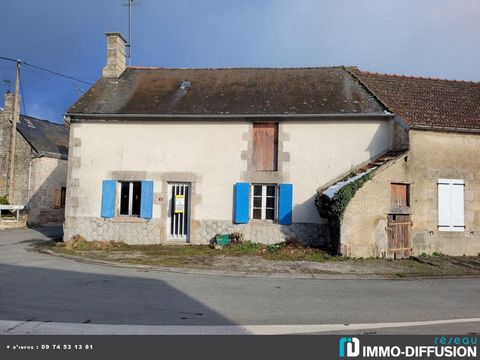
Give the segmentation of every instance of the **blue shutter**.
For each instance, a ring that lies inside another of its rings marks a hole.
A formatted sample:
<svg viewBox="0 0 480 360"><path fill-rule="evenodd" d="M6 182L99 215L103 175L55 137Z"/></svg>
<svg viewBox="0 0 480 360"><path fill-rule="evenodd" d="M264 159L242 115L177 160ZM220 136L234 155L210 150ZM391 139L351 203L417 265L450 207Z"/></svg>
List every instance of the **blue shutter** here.
<svg viewBox="0 0 480 360"><path fill-rule="evenodd" d="M237 183L235 187L235 223L240 224L247 224L249 221L249 214L250 192L250 183Z"/></svg>
<svg viewBox="0 0 480 360"><path fill-rule="evenodd" d="M279 224L288 225L292 223L292 214L293 192L293 184L279 184L279 201L278 220Z"/></svg>
<svg viewBox="0 0 480 360"><path fill-rule="evenodd" d="M141 202L140 217L146 219L150 219L152 218L153 208L153 181L142 181L141 184Z"/></svg>
<svg viewBox="0 0 480 360"><path fill-rule="evenodd" d="M101 213L101 217L106 218L113 218L115 215L115 210L116 188L116 180L104 180L102 187L102 196Z"/></svg>

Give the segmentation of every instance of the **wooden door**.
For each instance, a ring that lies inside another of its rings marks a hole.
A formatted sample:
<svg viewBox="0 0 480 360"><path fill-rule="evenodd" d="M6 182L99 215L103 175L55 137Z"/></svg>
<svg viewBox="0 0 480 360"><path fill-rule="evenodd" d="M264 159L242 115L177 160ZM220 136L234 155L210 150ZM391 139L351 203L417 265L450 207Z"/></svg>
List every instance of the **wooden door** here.
<svg viewBox="0 0 480 360"><path fill-rule="evenodd" d="M387 229L388 237L388 250L387 257L392 257L396 259L401 258L406 258L410 256L412 249L411 228L412 224L410 215L389 214L388 217L388 225Z"/></svg>
<svg viewBox="0 0 480 360"><path fill-rule="evenodd" d="M253 169L259 171L277 171L278 153L278 123L254 123L253 126L253 162L252 160Z"/></svg>

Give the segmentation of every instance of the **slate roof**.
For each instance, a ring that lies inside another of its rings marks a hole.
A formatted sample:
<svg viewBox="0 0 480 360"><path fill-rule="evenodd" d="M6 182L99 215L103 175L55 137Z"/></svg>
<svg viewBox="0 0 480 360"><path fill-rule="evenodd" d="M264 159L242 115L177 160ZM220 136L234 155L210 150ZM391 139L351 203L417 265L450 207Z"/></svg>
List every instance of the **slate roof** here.
<svg viewBox="0 0 480 360"><path fill-rule="evenodd" d="M392 112L396 113L413 127L453 128L460 129L480 129L480 82L470 82L382 74L362 71L356 68L348 69Z"/></svg>
<svg viewBox="0 0 480 360"><path fill-rule="evenodd" d="M306 68L251 68L203 69L135 68L130 66L118 79L102 78L68 110L67 115L83 114L195 115L200 116L217 115L269 115L304 114L383 114L385 108L377 101L342 67ZM192 84L190 89L180 89L183 81L188 81Z"/></svg>
<svg viewBox="0 0 480 360"><path fill-rule="evenodd" d="M43 120L21 114L19 123L17 125L17 129L39 155L50 157L68 158L68 150L69 132L67 127L62 124L59 124Z"/></svg>

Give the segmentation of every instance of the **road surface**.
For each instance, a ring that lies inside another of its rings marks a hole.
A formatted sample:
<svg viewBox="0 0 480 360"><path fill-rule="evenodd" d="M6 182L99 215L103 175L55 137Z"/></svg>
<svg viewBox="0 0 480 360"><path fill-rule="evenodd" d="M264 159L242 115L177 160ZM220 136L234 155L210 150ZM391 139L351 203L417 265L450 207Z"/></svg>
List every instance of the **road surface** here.
<svg viewBox="0 0 480 360"><path fill-rule="evenodd" d="M33 245L59 236L61 228L45 228L0 231L0 334L109 334L220 333L283 334L292 333L463 334L480 333L480 278L419 279L413 280L385 280L360 278L352 280L326 279L293 279L273 277L229 276L199 274L186 274L91 264L41 253L33 250Z"/></svg>

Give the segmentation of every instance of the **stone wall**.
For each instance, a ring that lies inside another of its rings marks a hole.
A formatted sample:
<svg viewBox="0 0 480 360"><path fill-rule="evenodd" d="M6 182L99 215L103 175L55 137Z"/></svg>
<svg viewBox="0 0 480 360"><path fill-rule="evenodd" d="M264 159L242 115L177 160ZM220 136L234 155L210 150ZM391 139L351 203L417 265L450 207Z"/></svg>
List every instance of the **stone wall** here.
<svg viewBox="0 0 480 360"><path fill-rule="evenodd" d="M412 180L412 206L414 223L412 231L414 250L416 254L436 252L453 255L478 255L480 251L480 159L479 155L480 143L480 134L462 133L435 131L418 131L411 131L410 137L411 149L411 167L409 172ZM465 215L465 232L452 232L438 231L438 202L437 183L439 178L456 179L463 179L465 183L464 193Z"/></svg>
<svg viewBox="0 0 480 360"><path fill-rule="evenodd" d="M327 244L328 231L327 225L313 224L300 224L284 225L259 223L241 224L233 224L227 221L210 221L200 221L198 228L191 235L191 244L198 245L207 245L218 234L242 233L245 240L268 244L280 243L288 240L302 243L308 245L321 247ZM165 226L162 220L148 220L136 218L120 218L108 219L89 217L76 218L67 217L65 227L65 240L71 239L74 235L80 235L90 241L94 240L107 241L120 241L130 244L151 244L168 243L161 234Z"/></svg>
<svg viewBox="0 0 480 360"><path fill-rule="evenodd" d="M40 225L59 224L63 222L65 208L55 206L55 198L56 192L61 190L62 187L66 187L67 175L67 160L47 157L41 157L32 159L31 180L31 191L30 189L31 198L29 204L29 225Z"/></svg>
<svg viewBox="0 0 480 360"><path fill-rule="evenodd" d="M32 150L30 146L23 136L17 131L16 137L15 156L15 177L13 182L14 190L14 197L8 201L12 204L26 205L28 197L27 191L28 183L28 174L29 162ZM0 196L7 195L8 184L10 153L11 135L13 111L11 109L13 106L13 94L7 94L5 97L5 109L0 114Z"/></svg>
<svg viewBox="0 0 480 360"><path fill-rule="evenodd" d="M65 218L65 226L64 239L68 240L76 235L80 235L89 241L99 240L100 241L118 241L133 245L138 244L160 244L161 221L155 220L147 220L136 218L120 218L108 219L89 217L82 217L78 218L70 217Z"/></svg>
<svg viewBox="0 0 480 360"><path fill-rule="evenodd" d="M0 112L0 196L3 196L7 194L8 176L9 153L10 149L11 129L11 113L4 110ZM7 98L4 100L7 101ZM4 105L7 106L7 104Z"/></svg>
<svg viewBox="0 0 480 360"><path fill-rule="evenodd" d="M418 255L423 253L430 254L434 252L452 255L478 255L480 251L480 159L477 152L480 147L480 134L433 131L410 130L410 150L408 154L375 174L372 180L367 182L358 192L347 207L341 227L341 250L343 255L357 257L384 256L387 249L387 216L391 209L390 183L410 183L410 207L412 222L412 238L413 254ZM465 180L465 231L459 232L438 231L438 182L439 178L460 179Z"/></svg>
<svg viewBox="0 0 480 360"><path fill-rule="evenodd" d="M367 181L357 192L346 208L340 230L340 250L342 255L350 257L387 257L387 216L391 209L391 204L390 187L392 182L409 182L408 169L408 155L404 156L386 165L379 171L374 174L371 180Z"/></svg>
<svg viewBox="0 0 480 360"><path fill-rule="evenodd" d="M192 243L203 244L207 244L218 234L224 234L239 233L243 234L244 239L259 243L272 244L288 241L297 241L303 244L320 247L327 245L328 239L328 228L327 224L296 223L289 225L280 225L272 223L267 223L251 221L249 224L233 224L227 221L222 221L206 220L200 222L200 226L196 233L192 238Z"/></svg>
<svg viewBox="0 0 480 360"><path fill-rule="evenodd" d="M15 204L26 205L28 201L28 181L29 173L30 159L33 153L30 145L21 134L17 131L15 158L15 174L13 186L14 186L14 194L13 199L9 199L10 204Z"/></svg>

